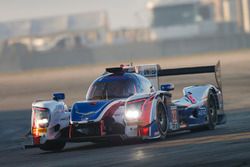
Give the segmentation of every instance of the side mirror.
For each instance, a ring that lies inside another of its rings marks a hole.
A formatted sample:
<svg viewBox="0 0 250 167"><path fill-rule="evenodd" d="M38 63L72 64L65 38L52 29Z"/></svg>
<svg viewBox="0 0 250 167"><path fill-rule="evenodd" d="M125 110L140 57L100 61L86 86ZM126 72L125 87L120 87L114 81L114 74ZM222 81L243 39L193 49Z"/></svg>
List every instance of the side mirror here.
<svg viewBox="0 0 250 167"><path fill-rule="evenodd" d="M53 100L58 101L66 99L65 98L65 94L64 93L60 93L56 92L58 93L53 93Z"/></svg>
<svg viewBox="0 0 250 167"><path fill-rule="evenodd" d="M170 83L166 83L162 85L161 86L161 90L164 91L170 91L174 90L174 84Z"/></svg>

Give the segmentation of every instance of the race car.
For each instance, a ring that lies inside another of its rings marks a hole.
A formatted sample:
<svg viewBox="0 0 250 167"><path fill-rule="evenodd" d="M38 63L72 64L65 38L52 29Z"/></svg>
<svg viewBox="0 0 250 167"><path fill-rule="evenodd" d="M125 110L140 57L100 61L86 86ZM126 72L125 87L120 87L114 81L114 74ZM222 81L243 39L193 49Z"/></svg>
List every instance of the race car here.
<svg viewBox="0 0 250 167"><path fill-rule="evenodd" d="M90 86L86 96L86 100L75 102L69 110L67 106L64 102L65 95L62 93L55 93L52 100L44 101L37 101L32 104L32 109L31 132L33 139L33 147L39 147L43 150L60 150L64 148L66 142L83 142L87 141L94 142L106 141L113 142L117 139L124 140L131 138L152 139L164 139L168 133L187 129L194 130L198 128L203 129L213 130L217 125L226 123L226 116L224 112L223 105L222 86L220 78L220 62L215 66L205 66L170 69L161 69L159 65L122 66L113 68L107 68L104 74L97 78ZM159 77L175 75L198 74L201 73L215 73L217 87L211 84L190 86L183 89L183 96L179 99L172 100L172 92L174 89L174 85L170 83L159 84Z"/></svg>

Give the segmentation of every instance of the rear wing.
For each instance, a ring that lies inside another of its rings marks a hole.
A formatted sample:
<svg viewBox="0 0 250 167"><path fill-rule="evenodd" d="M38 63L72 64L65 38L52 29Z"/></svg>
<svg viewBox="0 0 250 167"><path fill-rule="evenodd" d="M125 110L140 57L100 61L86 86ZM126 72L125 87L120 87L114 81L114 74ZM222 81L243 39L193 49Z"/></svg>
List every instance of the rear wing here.
<svg viewBox="0 0 250 167"><path fill-rule="evenodd" d="M220 61L217 61L219 62L215 65L207 66L187 67L182 68L166 69L158 69L158 73L157 75L158 77L165 76L182 75L200 74L207 73L214 73L217 86L220 91L222 91L221 71L221 69Z"/></svg>
<svg viewBox="0 0 250 167"><path fill-rule="evenodd" d="M207 66L187 67L182 68L166 69L161 69L159 65L155 64L143 65L136 66L135 69L136 73L138 73L148 78L154 86L158 89L159 85L159 77L166 76L185 75L197 74L210 73L214 73L217 86L220 91L222 91L221 71L220 61L217 61L219 62L215 65Z"/></svg>

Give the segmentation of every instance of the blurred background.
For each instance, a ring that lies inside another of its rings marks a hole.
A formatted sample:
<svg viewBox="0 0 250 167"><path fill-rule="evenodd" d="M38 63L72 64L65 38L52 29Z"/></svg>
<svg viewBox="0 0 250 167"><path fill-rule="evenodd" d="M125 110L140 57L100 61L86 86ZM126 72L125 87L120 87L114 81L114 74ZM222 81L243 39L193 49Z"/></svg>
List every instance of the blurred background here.
<svg viewBox="0 0 250 167"><path fill-rule="evenodd" d="M245 78L250 78L248 73L249 69L250 27L250 0L107 0L103 1L97 0L45 0L41 1L27 0L0 0L0 110L30 108L31 101L39 97L49 98L52 91L62 91L68 93L68 98L70 103L76 100L83 99L87 89L92 80L102 73L105 67L124 63L137 62L162 64L168 67L172 67L209 64L214 64L221 59L224 66L225 81L229 77L225 90L229 94L234 89L238 94L237 85L246 85L242 91L241 96L244 101L243 105L248 106L248 102L243 93L250 92L247 86L250 82ZM225 96L228 100L235 100L230 96ZM235 106L229 101L229 108ZM194 79L190 78L184 82L190 82ZM236 69L240 69L238 73L233 73ZM205 77L201 76L200 81ZM234 81L238 83L231 84Z"/></svg>

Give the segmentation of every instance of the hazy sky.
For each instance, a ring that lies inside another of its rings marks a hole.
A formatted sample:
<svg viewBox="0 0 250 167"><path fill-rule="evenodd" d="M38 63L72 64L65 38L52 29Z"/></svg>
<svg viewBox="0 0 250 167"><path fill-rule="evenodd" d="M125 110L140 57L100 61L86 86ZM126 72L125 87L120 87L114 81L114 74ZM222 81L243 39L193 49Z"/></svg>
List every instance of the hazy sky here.
<svg viewBox="0 0 250 167"><path fill-rule="evenodd" d="M0 0L0 22L12 20L33 18L50 16L54 16L81 13L91 11L105 10L108 12L111 26L112 28L116 28L136 26L147 25L148 23L147 11L145 7L147 0Z"/></svg>

